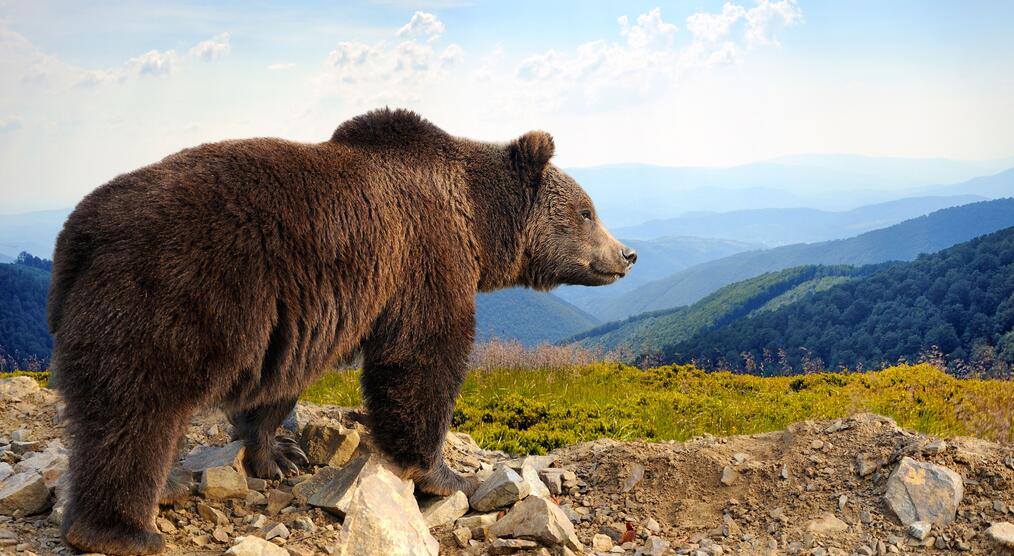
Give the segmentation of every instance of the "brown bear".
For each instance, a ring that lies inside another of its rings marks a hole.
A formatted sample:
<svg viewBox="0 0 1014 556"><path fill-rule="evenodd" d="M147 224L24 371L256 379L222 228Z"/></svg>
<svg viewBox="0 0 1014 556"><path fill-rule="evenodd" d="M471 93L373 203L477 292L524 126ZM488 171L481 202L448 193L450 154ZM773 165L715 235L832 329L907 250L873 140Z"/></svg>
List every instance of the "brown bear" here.
<svg viewBox="0 0 1014 556"><path fill-rule="evenodd" d="M426 493L472 492L475 484L448 469L440 454L473 340L475 293L518 285L547 290L559 284L604 285L628 272L637 255L616 241L598 220L590 198L574 180L549 162L555 151L551 135L534 130L505 145L453 137L410 111L382 109L346 121L326 143L304 144L268 138L219 142L185 150L152 165L118 177L87 195L70 215L56 243L48 320L54 337L53 380L65 399L71 452L69 493L62 528L64 542L81 550L114 554L152 554L165 545L153 522L181 437L193 411L214 405L225 409L246 447L245 466L255 477L274 478L304 459L293 443L276 440L276 431L305 387L341 358L362 354L361 385L375 442Z"/></svg>

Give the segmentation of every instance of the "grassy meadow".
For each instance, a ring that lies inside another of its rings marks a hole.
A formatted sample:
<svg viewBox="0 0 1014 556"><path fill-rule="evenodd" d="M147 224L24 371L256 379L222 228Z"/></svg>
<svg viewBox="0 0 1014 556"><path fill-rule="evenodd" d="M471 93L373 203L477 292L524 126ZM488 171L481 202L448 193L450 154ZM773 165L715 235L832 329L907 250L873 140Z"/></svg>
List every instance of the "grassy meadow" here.
<svg viewBox="0 0 1014 556"><path fill-rule="evenodd" d="M646 369L602 362L541 369L504 368L472 371L464 384L454 415L452 428L471 434L481 446L516 453L542 453L569 444L604 437L626 440L682 440L706 433L717 435L746 434L777 430L799 420L836 418L867 410L892 417L902 426L938 436L972 435L1003 442L1014 442L1014 382L957 379L930 365L903 365L865 373L819 373L790 377L760 377L719 372L707 373L689 366L669 366ZM347 406L360 404L357 370L331 371L303 394L306 401Z"/></svg>
<svg viewBox="0 0 1014 556"><path fill-rule="evenodd" d="M682 440L707 433L715 435L747 434L777 430L799 420L839 418L863 410L890 416L904 427L939 436L969 435L1014 444L1014 382L955 378L928 364L900 365L865 373L820 373L783 377L761 377L720 372L706 373L691 366L667 366L645 369L609 362L585 362L581 351L567 353L553 347L537 358L529 351L525 365L509 365L510 356L499 359L486 354L487 365L470 372L463 387L453 418L453 429L470 433L481 446L513 453L543 453L569 444L604 437L625 440ZM303 394L304 401L345 406L361 404L357 370L329 371ZM49 373L20 373L45 382Z"/></svg>

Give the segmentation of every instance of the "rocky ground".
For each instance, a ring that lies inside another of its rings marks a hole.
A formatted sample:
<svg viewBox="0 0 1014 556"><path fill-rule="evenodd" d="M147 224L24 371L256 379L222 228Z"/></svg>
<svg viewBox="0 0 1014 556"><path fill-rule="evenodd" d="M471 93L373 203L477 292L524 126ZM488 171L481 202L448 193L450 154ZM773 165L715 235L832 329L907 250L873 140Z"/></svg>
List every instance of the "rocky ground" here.
<svg viewBox="0 0 1014 556"><path fill-rule="evenodd" d="M513 459L506 454L481 450L466 434L450 434L444 452L451 467L484 480L470 500L460 493L443 499L415 498L412 486L372 450L369 431L356 421L354 411L302 404L285 425L314 464L282 482L248 478L242 470L242 447L230 441L230 427L222 414L207 413L194 418L177 473L193 483L193 495L161 510L156 523L168 540L167 554L293 555L484 554L621 554L634 555L801 554L805 555L944 554L1014 554L1014 448L968 438L938 439L900 429L889 419L867 413L829 422L800 422L780 432L724 438L702 437L683 443L646 443L603 440L568 447L548 456ZM63 473L66 466L56 394L23 377L0 380L0 554L72 554L58 539Z"/></svg>

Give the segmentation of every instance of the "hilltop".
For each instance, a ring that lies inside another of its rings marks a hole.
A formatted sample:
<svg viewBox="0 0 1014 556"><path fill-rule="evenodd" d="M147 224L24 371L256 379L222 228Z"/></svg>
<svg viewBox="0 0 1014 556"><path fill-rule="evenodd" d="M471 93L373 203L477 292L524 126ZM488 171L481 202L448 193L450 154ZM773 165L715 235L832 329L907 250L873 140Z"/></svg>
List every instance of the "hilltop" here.
<svg viewBox="0 0 1014 556"><path fill-rule="evenodd" d="M1005 377L1014 370L1014 256L1014 228L1008 228L906 263L898 263L858 279L846 281L773 310L744 318L662 347L664 361L694 361L707 366L768 374L777 372L800 371L808 367L831 368L877 368L885 362L918 359L921 354L936 350L955 371L977 371Z"/></svg>
<svg viewBox="0 0 1014 556"><path fill-rule="evenodd" d="M845 265L833 266L809 265L768 273L723 287L690 306L645 313L599 326L572 336L560 343L577 343L583 347L608 351L616 350L634 359L659 352L663 346L673 345L690 338L701 332L730 323L737 319L773 310L801 299L808 295L873 272L874 267L857 268Z"/></svg>
<svg viewBox="0 0 1014 556"><path fill-rule="evenodd" d="M1014 198L980 202L941 210L885 228L865 233L853 238L808 244L801 244L741 253L701 264L637 288L610 301L594 314L602 320L618 320L633 315L691 304L726 285L765 273L803 265L872 264L895 260L911 260L923 253L932 253L970 239L1014 225Z"/></svg>

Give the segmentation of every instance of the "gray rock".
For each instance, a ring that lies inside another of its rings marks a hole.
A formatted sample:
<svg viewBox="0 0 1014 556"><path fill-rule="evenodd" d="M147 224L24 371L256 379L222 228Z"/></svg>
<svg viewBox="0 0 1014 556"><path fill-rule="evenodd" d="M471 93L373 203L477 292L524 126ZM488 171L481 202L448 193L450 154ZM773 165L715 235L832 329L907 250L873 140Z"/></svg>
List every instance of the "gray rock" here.
<svg viewBox="0 0 1014 556"><path fill-rule="evenodd" d="M885 501L906 527L917 521L925 521L941 528L954 520L958 506L964 494L963 482L960 476L948 468L925 462L920 462L905 456L888 480Z"/></svg>
<svg viewBox="0 0 1014 556"><path fill-rule="evenodd" d="M992 524L986 531L986 536L992 540L997 545L1006 549L1014 549L1014 524L1007 522L997 522Z"/></svg>
<svg viewBox="0 0 1014 556"><path fill-rule="evenodd" d="M304 427L300 440L301 446L311 464L318 465L326 465L340 467L347 463L352 457L359 445L360 439L357 430L344 428L338 421L329 420L319 420L310 423Z"/></svg>
<svg viewBox="0 0 1014 556"><path fill-rule="evenodd" d="M489 534L498 537L529 538L551 546L563 545L581 553L584 549L577 537L573 526L561 509L554 502L538 497L529 497L518 503L501 519L489 527Z"/></svg>
<svg viewBox="0 0 1014 556"><path fill-rule="evenodd" d="M284 549L272 543L260 538L250 535L251 536L238 537L234 545L224 552L226 556L289 556L288 552Z"/></svg>
<svg viewBox="0 0 1014 556"><path fill-rule="evenodd" d="M231 466L222 466L205 469L202 474L198 492L206 498L213 499L245 498L249 491L247 485L245 475L241 473Z"/></svg>
<svg viewBox="0 0 1014 556"><path fill-rule="evenodd" d="M469 542L472 538L470 529L466 527L459 527L452 530L452 535L456 543L459 548L465 548L469 546Z"/></svg>
<svg viewBox="0 0 1014 556"><path fill-rule="evenodd" d="M592 541L592 549L598 552L607 552L613 549L614 544L613 540L610 536L599 533L593 536Z"/></svg>
<svg viewBox="0 0 1014 556"><path fill-rule="evenodd" d="M638 463L634 463L630 465L626 478L625 478L621 487L621 492L626 493L631 491L644 477L644 466Z"/></svg>
<svg viewBox="0 0 1014 556"><path fill-rule="evenodd" d="M856 455L856 460L855 469L857 474L862 477L865 477L870 475L880 468L885 463L882 459L865 452Z"/></svg>
<svg viewBox="0 0 1014 556"><path fill-rule="evenodd" d="M529 486L529 495L547 498L551 496L550 490L542 480L539 475L536 469L526 464L522 467L521 474L522 478Z"/></svg>
<svg viewBox="0 0 1014 556"><path fill-rule="evenodd" d="M462 491L458 491L449 496L434 498L421 506L420 509L429 528L442 526L453 522L467 513L469 509L469 503L468 498Z"/></svg>
<svg viewBox="0 0 1014 556"><path fill-rule="evenodd" d="M496 539L487 550L490 555L509 555L524 550L533 550L539 547L538 543L529 540L519 539Z"/></svg>
<svg viewBox="0 0 1014 556"><path fill-rule="evenodd" d="M0 515L11 515L19 511L23 514L29 515L41 512L49 505L50 490L46 485L43 477L35 471L26 471L9 477L0 484Z"/></svg>
<svg viewBox="0 0 1014 556"><path fill-rule="evenodd" d="M721 484L725 486L731 486L737 483L739 479L739 474L736 470L729 466L724 466L720 480Z"/></svg>
<svg viewBox="0 0 1014 556"><path fill-rule="evenodd" d="M383 465L376 465L375 470L362 476L350 503L341 531L336 553L342 556L384 556L393 554L438 556L439 544L430 533L413 495L414 487L412 481L404 481Z"/></svg>
<svg viewBox="0 0 1014 556"><path fill-rule="evenodd" d="M22 460L14 466L14 472L20 472L33 471L38 473L43 476L47 487L54 488L62 475L66 472L68 464L68 458L64 449L51 447L41 452L34 452L30 455Z"/></svg>
<svg viewBox="0 0 1014 556"><path fill-rule="evenodd" d="M372 460L367 456L359 456L351 461L344 467L339 469L333 468L333 472L328 473L328 479L321 484L307 500L310 505L320 508L340 516L344 516L350 504L360 477ZM380 466L379 462L372 462L373 467ZM294 488L293 492L302 491L304 490ZM315 481L316 477L309 481Z"/></svg>
<svg viewBox="0 0 1014 556"><path fill-rule="evenodd" d="M216 525L224 525L230 523L229 518L221 511L211 506L204 503L198 503L197 508L198 514L204 519Z"/></svg>
<svg viewBox="0 0 1014 556"><path fill-rule="evenodd" d="M210 468L229 466L241 473L245 473L242 461L244 456L244 448L243 441L238 440L222 446L196 446L184 459L182 467L197 475Z"/></svg>
<svg viewBox="0 0 1014 556"><path fill-rule="evenodd" d="M5 462L0 462L0 483L4 480L14 474L14 470L11 465Z"/></svg>
<svg viewBox="0 0 1014 556"><path fill-rule="evenodd" d="M294 496L290 493L276 489L273 489L267 492L267 511L269 515L275 515L289 504L293 500Z"/></svg>
<svg viewBox="0 0 1014 556"><path fill-rule="evenodd" d="M556 456L550 455L530 455L522 458L516 458L503 463L507 466L520 473L524 466L531 466L537 473L551 467L556 460Z"/></svg>
<svg viewBox="0 0 1014 556"><path fill-rule="evenodd" d="M485 481L478 488L469 499L471 507L480 512L486 512L513 504L525 498L530 492L530 485L513 470L503 465L498 469Z"/></svg>
<svg viewBox="0 0 1014 556"><path fill-rule="evenodd" d="M921 541L925 540L929 536L932 526L929 522L923 521L917 521L908 525L907 531L910 536L915 539Z"/></svg>
<svg viewBox="0 0 1014 556"><path fill-rule="evenodd" d="M261 528L261 530L265 540L270 540L274 538L278 538L287 539L291 533L283 523L270 523Z"/></svg>
<svg viewBox="0 0 1014 556"><path fill-rule="evenodd" d="M847 523L838 518L832 513L829 512L824 514L819 518L808 522L806 529L815 534L831 535L847 531L849 527Z"/></svg>
<svg viewBox="0 0 1014 556"><path fill-rule="evenodd" d="M654 536L650 536L644 546L638 549L634 555L655 556L663 556L669 549L669 543L660 537ZM718 554L722 554L722 552L713 550L715 548L719 548L719 545L714 545L706 552L711 555Z"/></svg>
<svg viewBox="0 0 1014 556"><path fill-rule="evenodd" d="M9 448L13 453L21 455L33 452L40 451L45 448L45 443L42 441L12 441Z"/></svg>
<svg viewBox="0 0 1014 556"><path fill-rule="evenodd" d="M539 472L540 477L552 495L558 495L563 492L562 483L562 479L563 469L549 468Z"/></svg>
<svg viewBox="0 0 1014 556"><path fill-rule="evenodd" d="M498 520L498 513L489 513L462 517L455 522L455 527L464 527L470 530L472 538L485 538L485 534L489 527Z"/></svg>

